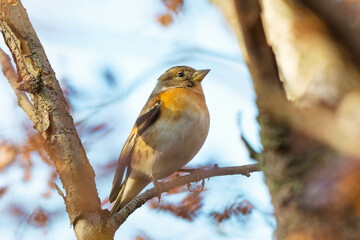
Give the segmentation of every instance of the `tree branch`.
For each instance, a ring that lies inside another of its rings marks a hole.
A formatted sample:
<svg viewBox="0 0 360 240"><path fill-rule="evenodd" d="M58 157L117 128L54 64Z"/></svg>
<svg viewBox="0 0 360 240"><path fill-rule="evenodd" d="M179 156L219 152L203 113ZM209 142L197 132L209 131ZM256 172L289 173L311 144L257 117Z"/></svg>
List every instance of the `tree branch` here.
<svg viewBox="0 0 360 240"><path fill-rule="evenodd" d="M202 172L193 171L189 174L183 176L179 176L167 182L159 182L159 186L160 192L156 192L154 188L148 190L138 196L134 199L128 204L119 212L113 216L108 220L107 226L115 231L118 229L133 212L144 204L149 200L155 197L164 192L167 192L174 188L194 182L198 182L206 178L209 178L217 176L236 175L240 174L249 177L250 173L260 171L260 164L250 164L241 166L219 168L216 164L213 168L206 170L198 170Z"/></svg>
<svg viewBox="0 0 360 240"><path fill-rule="evenodd" d="M303 0L302 3L310 9L326 23L333 37L344 46L353 57L358 66L360 66L360 30L352 23L349 11L346 10L342 2L337 2L330 0Z"/></svg>
<svg viewBox="0 0 360 240"><path fill-rule="evenodd" d="M278 239L289 239L298 235L299 231L308 239L326 239L330 236L335 236L334 239L344 239L338 236L352 236L355 240L357 235L352 231L358 222L356 217L350 214L347 207L333 214L328 215L323 214L326 210L319 206L311 208L305 207L303 194L319 182L329 179L328 172L320 176L319 169L324 169L329 162L331 166L336 162L349 162L349 155L359 159L360 153L359 145L358 124L353 119L359 120L354 114L359 103L359 96L350 103L349 92L359 89L346 89L345 96L338 106L328 106L316 103L306 108L301 108L288 101L278 89L279 73L273 69L276 62L272 55L263 50L269 47L266 41L258 41L265 38L264 33L258 29L262 28L262 21L256 21L262 14L259 7L258 0L235 0L239 24L244 40L249 61L248 66L251 73L258 99L259 119L262 129L262 141L264 148L264 174L272 196L277 222L277 229L275 234ZM275 33L285 33L278 38L284 38L283 45L274 45L274 47L283 48L285 53L284 59L289 59L292 52L286 43L293 40L281 26L274 26L280 30ZM348 116L341 116L339 109L345 103L351 105L346 108L348 114L354 116L352 121ZM307 33L295 27L299 25L286 23L300 32L298 36L315 33L311 31ZM318 60L319 65L306 65L302 62L301 67L316 67L322 65L321 54ZM319 47L323 47L319 43L324 41L314 41L314 45L306 51ZM327 0L306 0L314 5ZM335 11L338 18L345 18L341 11ZM345 128L340 117L348 117ZM339 86L347 84L340 75ZM279 19L285 20L291 15L287 11L284 17ZM304 60L309 53L304 51L301 56ZM358 37L352 39L354 44L359 44ZM337 46L330 50L344 52L342 48L336 49ZM313 88L317 88L324 82L318 82ZM278 16L272 11L270 17L275 18ZM307 26L311 26L317 22L309 21ZM292 3L292 1L283 0L276 2ZM348 28L344 22L339 28ZM299 15L300 9L296 8L295 15ZM294 47L302 44L300 39ZM298 21L304 21L303 18L297 18ZM324 146L324 142L332 148ZM330 204L329 209L333 209L333 205ZM328 11L324 7L321 11ZM321 235L317 232L321 228ZM270 2L263 0L262 3ZM280 8L279 12L285 10ZM319 30L315 28L311 30Z"/></svg>
<svg viewBox="0 0 360 240"><path fill-rule="evenodd" d="M0 26L4 39L12 54L19 77L22 81L19 86L15 86L14 72L7 65L3 65L6 75L16 94L23 108L28 114L35 127L46 141L46 149L50 157L54 162L66 193L65 202L70 221L74 226L76 236L80 239L93 239L99 236L95 234L101 226L100 221L101 206L94 179L95 174L88 160L69 111L68 105L43 48L31 24L27 14L20 0L1 2L0 15ZM25 99L25 90L30 97L33 108L30 107L30 102ZM18 90L23 90L20 94ZM5 60L5 64L9 62Z"/></svg>
<svg viewBox="0 0 360 240"><path fill-rule="evenodd" d="M339 120L342 116L336 114L333 109L329 109L323 106L317 106L315 105L310 108L304 109L298 107L291 102L287 100L283 87L281 85L276 60L271 48L267 43L263 29L261 18L261 10L258 0L234 0L235 11L228 14L235 14L238 23L234 25L239 27L241 31L235 31L240 42L245 43L240 45L243 53L253 80L255 91L257 95L257 103L260 111L270 114L276 120L328 145L347 155L358 158L360 157L360 149L357 143L360 142L360 136L344 130L343 126L339 125ZM356 123L354 123L353 129L357 129Z"/></svg>
<svg viewBox="0 0 360 240"><path fill-rule="evenodd" d="M248 58L247 63L252 76L253 76L254 85L258 93L257 97L262 99L263 94L259 94L260 90L261 92L267 91L267 85L272 86L272 90L276 90L275 94L278 94L285 97L285 93L281 82L278 75L278 71L274 53L271 48L267 43L262 23L260 12L261 11L258 0L235 0L235 6L237 13L238 20L240 24L243 39L245 43ZM268 101L267 99L263 101Z"/></svg>
<svg viewBox="0 0 360 240"><path fill-rule="evenodd" d="M26 94L26 93L17 89L18 85L17 80L17 76L15 70L12 65L9 57L0 47L0 63L2 67L2 71L4 75L7 79L11 86L17 98L19 106L23 109L28 116L32 122L36 122L37 120L33 106Z"/></svg>

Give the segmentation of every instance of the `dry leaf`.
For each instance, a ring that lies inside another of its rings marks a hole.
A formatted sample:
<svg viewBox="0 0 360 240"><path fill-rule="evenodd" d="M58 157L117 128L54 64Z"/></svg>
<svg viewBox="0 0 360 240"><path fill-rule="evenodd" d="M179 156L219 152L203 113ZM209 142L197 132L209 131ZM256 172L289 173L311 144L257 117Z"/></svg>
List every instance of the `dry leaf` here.
<svg viewBox="0 0 360 240"><path fill-rule="evenodd" d="M167 8L169 10L172 12L177 13L182 9L184 4L183 0L162 0L163 3Z"/></svg>
<svg viewBox="0 0 360 240"><path fill-rule="evenodd" d="M172 16L168 13L164 13L166 14L163 14L157 17L157 21L165 27L167 27L171 24L173 20Z"/></svg>
<svg viewBox="0 0 360 240"><path fill-rule="evenodd" d="M180 217L187 220L191 222L192 221L197 217L199 211L203 205L202 201L203 199L202 195L199 193L203 192L199 189L202 187L198 187L194 192L190 192L180 203L176 204L169 203L165 202L160 202L162 203L158 204L157 201L150 201L150 206L151 208L163 211L169 212L173 214L178 217Z"/></svg>
<svg viewBox="0 0 360 240"><path fill-rule="evenodd" d="M6 144L7 143L4 143L0 145L0 171L4 169L8 166L14 161L17 154L17 152L15 148L11 146Z"/></svg>
<svg viewBox="0 0 360 240"><path fill-rule="evenodd" d="M236 202L225 208L223 211L219 212L213 212L209 215L212 216L215 220L217 224L218 224L224 221L225 220L227 220L234 216L243 216L248 215L252 212L253 208L253 206L248 200L244 200L240 202Z"/></svg>

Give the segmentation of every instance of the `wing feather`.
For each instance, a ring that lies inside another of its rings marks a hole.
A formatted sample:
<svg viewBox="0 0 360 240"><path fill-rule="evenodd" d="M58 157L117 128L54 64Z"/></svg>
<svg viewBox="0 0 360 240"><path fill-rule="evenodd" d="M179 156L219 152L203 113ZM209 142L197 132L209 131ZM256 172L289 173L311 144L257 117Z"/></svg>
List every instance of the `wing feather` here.
<svg viewBox="0 0 360 240"><path fill-rule="evenodd" d="M113 181L112 187L109 198L110 203L116 200L117 196L120 191L125 170L129 168L131 157L135 144L136 133L135 132L130 135L125 144L120 155L116 169L115 174ZM126 175L128 175L129 171L128 170Z"/></svg>
<svg viewBox="0 0 360 240"><path fill-rule="evenodd" d="M153 104L150 104L151 107L149 108L144 107L142 111L136 121L134 127L123 148L119 158L112 186L112 189L109 197L109 201L111 202L115 201L121 189L123 183L125 182L131 171L131 159L137 137L141 136L143 132L156 122L160 114L161 104L160 100L153 99ZM126 169L126 175L124 181L123 178ZM147 103L145 106L149 106Z"/></svg>

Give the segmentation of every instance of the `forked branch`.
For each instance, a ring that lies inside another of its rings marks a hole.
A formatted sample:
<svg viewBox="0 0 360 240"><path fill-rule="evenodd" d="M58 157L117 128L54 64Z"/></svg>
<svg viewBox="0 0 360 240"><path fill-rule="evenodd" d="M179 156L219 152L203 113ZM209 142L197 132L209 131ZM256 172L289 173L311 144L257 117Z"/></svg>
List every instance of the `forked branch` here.
<svg viewBox="0 0 360 240"><path fill-rule="evenodd" d="M61 88L57 80L41 44L31 24L27 14L20 0L14 1L2 1L0 8L0 28L6 44L8 46L16 66L18 75L17 77L7 56L2 53L0 55L4 73L8 79L18 99L20 105L28 115L34 125L46 142L45 148L56 167L66 193L65 199L66 209L70 218L71 223L82 221L87 223L87 215L99 214L101 210L100 200L97 193L94 178L95 174L89 163L84 149L78 135L66 101ZM89 228L87 230L90 237L92 233L90 230L95 228ZM76 226L75 227L75 234L79 236Z"/></svg>
<svg viewBox="0 0 360 240"><path fill-rule="evenodd" d="M32 122L36 122L37 120L33 106L25 92L19 90L18 87L16 71L15 70L8 55L0 48L0 62L4 76L6 77L12 88L17 98L19 106L23 109L28 116Z"/></svg>

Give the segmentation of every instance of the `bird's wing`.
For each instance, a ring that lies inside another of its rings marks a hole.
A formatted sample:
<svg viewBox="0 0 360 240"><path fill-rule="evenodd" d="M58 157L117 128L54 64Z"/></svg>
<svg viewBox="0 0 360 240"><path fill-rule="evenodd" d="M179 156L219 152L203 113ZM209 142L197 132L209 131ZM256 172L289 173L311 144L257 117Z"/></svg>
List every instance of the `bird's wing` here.
<svg viewBox="0 0 360 240"><path fill-rule="evenodd" d="M125 180L129 175L131 170L130 167L130 162L133 151L136 141L137 137L138 137L155 122L160 114L160 109L161 101L156 98L150 98L143 109L136 121L134 127L129 136L123 148L119 158L114 178L111 192L109 197L109 201L111 202L115 201L120 191L124 174L126 169L126 175Z"/></svg>
<svg viewBox="0 0 360 240"><path fill-rule="evenodd" d="M151 106L151 108L142 110L144 113L140 115L137 119L135 123L135 127L137 128L137 132L139 136L140 135L150 126L155 122L160 114L160 105L161 101L160 100L156 100Z"/></svg>

